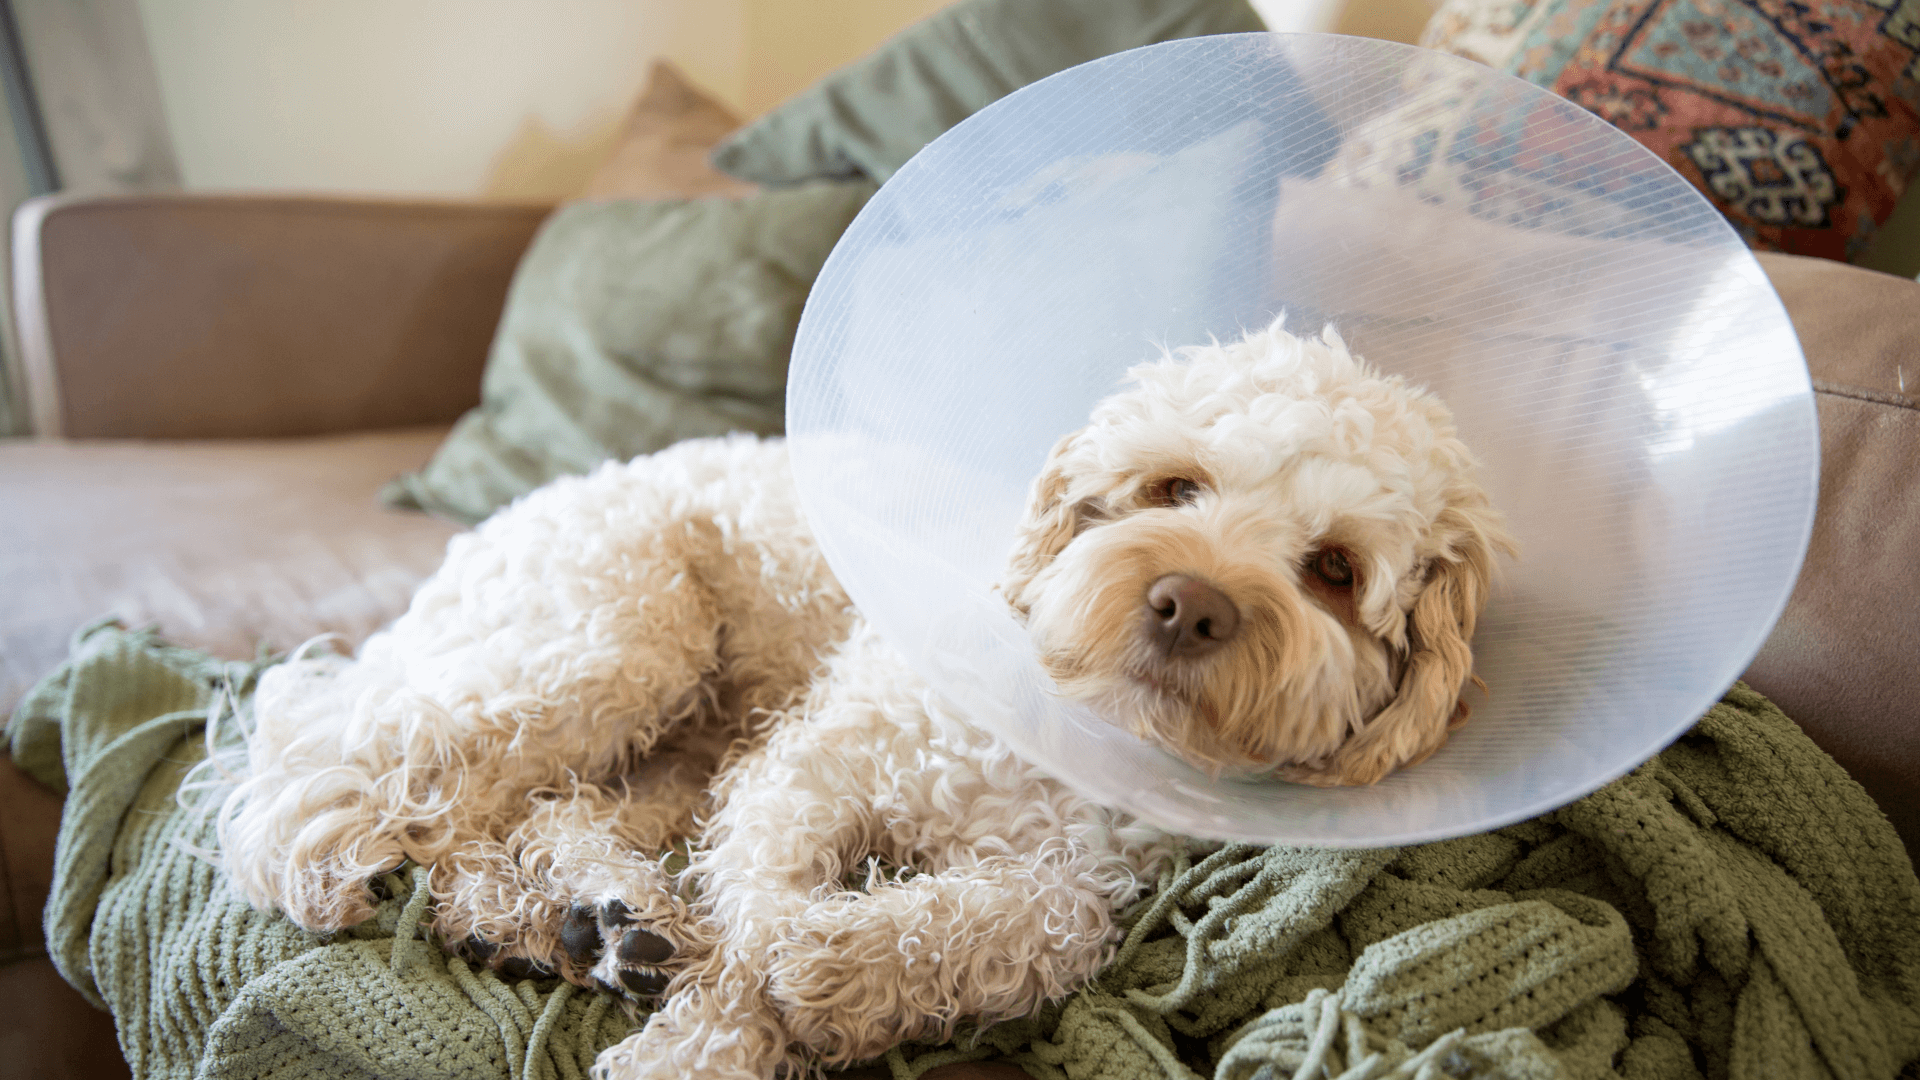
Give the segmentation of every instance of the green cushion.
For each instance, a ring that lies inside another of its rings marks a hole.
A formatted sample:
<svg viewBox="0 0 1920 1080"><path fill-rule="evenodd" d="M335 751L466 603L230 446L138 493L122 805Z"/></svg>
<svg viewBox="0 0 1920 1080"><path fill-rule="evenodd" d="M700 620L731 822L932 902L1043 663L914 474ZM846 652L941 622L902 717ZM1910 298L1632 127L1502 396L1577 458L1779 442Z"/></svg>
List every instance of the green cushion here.
<svg viewBox="0 0 1920 1080"><path fill-rule="evenodd" d="M882 183L924 145L981 108L1027 84L1073 66L1131 48L1186 37L1266 30L1262 20L1245 0L964 0L903 32L875 52L831 76L722 143L711 155L715 166L737 177L768 185L792 184L814 179L866 177Z"/></svg>
<svg viewBox="0 0 1920 1080"><path fill-rule="evenodd" d="M425 468L388 484L382 498L471 523L556 476L586 471L602 461L652 452L680 439L742 431L775 434L783 427L785 370L806 293L837 239L875 189L867 183L822 183L735 200L579 203L559 209L542 227L516 273L484 374L481 405L464 416Z"/></svg>

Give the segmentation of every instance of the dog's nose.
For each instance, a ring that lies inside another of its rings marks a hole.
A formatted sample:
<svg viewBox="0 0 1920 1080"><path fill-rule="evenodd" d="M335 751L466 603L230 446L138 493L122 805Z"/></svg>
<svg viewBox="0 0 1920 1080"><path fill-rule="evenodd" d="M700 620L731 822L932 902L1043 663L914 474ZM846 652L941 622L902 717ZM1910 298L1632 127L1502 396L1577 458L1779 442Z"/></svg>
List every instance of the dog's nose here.
<svg viewBox="0 0 1920 1080"><path fill-rule="evenodd" d="M1163 654L1170 657L1191 658L1205 655L1230 640L1238 629L1239 614L1233 602L1216 587L1198 578L1176 573L1161 577L1150 586L1146 595L1148 632Z"/></svg>

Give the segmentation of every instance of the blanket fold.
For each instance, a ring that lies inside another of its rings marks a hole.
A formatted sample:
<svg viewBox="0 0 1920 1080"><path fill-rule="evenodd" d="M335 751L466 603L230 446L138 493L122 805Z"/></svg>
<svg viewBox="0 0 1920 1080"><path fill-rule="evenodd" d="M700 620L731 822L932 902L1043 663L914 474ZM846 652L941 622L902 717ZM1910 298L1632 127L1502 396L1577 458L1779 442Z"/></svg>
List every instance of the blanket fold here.
<svg viewBox="0 0 1920 1080"><path fill-rule="evenodd" d="M1920 887L1895 833L1862 789L1763 696L1737 685L1686 736L1635 772L1552 814L1490 833L1395 850L1364 852L1230 846L1180 868L1128 915L1126 940L1096 984L1064 1003L968 1037L1040 1075L1085 1080L1212 1075L1228 1080L1259 1077L1429 1074L1519 1077L1889 1077L1920 1055ZM895 1072L916 1076L920 1060L902 1051Z"/></svg>
<svg viewBox="0 0 1920 1080"><path fill-rule="evenodd" d="M507 982L445 953L422 935L424 873L388 875L386 900L372 920L337 935L313 934L249 906L201 853L215 845L211 815L177 796L189 771L208 756L207 717L245 700L266 661L239 665L166 645L152 635L101 622L77 634L69 662L23 699L7 730L16 759L68 793L57 846L53 892L45 916L50 952L64 977L92 1001L112 1011L133 1076L222 1080L405 1077L421 1080L573 1080L585 1077L597 1052L625 1037L638 1021L617 1001L554 980Z"/></svg>
<svg viewBox="0 0 1920 1080"><path fill-rule="evenodd" d="M966 1032L952 1044L898 1047L885 1059L903 1080L948 1062L1004 1056L1043 1078L1498 1077L1890 1077L1920 1056L1920 886L1895 833L1865 793L1764 698L1737 685L1687 735L1638 770L1564 809L1490 833L1401 849L1198 848L1126 914L1113 961L1092 985L1025 1018ZM339 935L310 934L247 905L198 851L213 844L210 817L175 798L189 770L208 756L207 714L243 705L262 665L221 662L106 623L78 635L70 661L24 700L7 731L16 762L68 794L47 921L50 951L69 982L113 1011L135 1077L487 1077L571 1080L644 1018L612 999L554 981L502 981L424 940L424 874L392 874L376 917Z"/></svg>

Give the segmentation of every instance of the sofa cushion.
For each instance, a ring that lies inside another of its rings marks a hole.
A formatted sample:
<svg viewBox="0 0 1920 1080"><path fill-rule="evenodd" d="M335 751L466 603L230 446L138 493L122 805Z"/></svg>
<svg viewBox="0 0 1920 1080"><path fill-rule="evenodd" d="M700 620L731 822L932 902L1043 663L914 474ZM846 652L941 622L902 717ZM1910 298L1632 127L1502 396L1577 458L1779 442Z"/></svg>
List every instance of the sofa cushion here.
<svg viewBox="0 0 1920 1080"><path fill-rule="evenodd" d="M1920 663L1920 618L1915 615L1920 568L1920 283L1822 260L1765 254L1759 256L1800 336L1814 382L1821 429L1820 503L1806 561L1780 622L1744 676L1757 689L1770 697L1874 796L1920 860Z"/></svg>
<svg viewBox="0 0 1920 1080"><path fill-rule="evenodd" d="M0 498L8 540L0 549L0 698L0 713L9 713L23 691L66 658L69 636L88 621L111 613L131 625L156 624L169 639L232 658L252 657L258 648L289 649L318 634L337 633L353 644L403 611L416 585L440 563L454 524L382 507L373 496L382 481L425 460L446 429L431 428L302 439L199 442L85 441L13 441L0 443Z"/></svg>
<svg viewBox="0 0 1920 1080"><path fill-rule="evenodd" d="M450 424L477 401L480 372L514 267L549 209L539 206L243 194L63 194L31 199L13 216L13 295L21 372L38 435L73 438L266 438Z"/></svg>
<svg viewBox="0 0 1920 1080"><path fill-rule="evenodd" d="M1607 120L1650 148L1700 189L1753 247L1845 260L1864 254L1875 227L1886 219L1920 166L1920 68L1914 49L1920 30L1911 14L1892 14L1884 1L1838 0L1815 9L1802 5L1664 3L1658 0L1445 0L1420 43L1472 58L1552 90Z"/></svg>
<svg viewBox="0 0 1920 1080"><path fill-rule="evenodd" d="M976 111L1027 84L1072 66L1124 50L1183 37L1262 31L1267 27L1246 0L964 0L909 28L876 51L821 81L715 148L713 160L719 168L739 178L776 186L814 179L863 177L884 182L924 145Z"/></svg>
<svg viewBox="0 0 1920 1080"><path fill-rule="evenodd" d="M807 291L839 236L875 189L864 182L827 182L743 198L573 204L555 212L539 233L515 275L483 378L481 405L464 416L425 469L396 481L385 493L390 500L472 523L559 474L584 472L604 460L655 451L681 439L745 431L769 435L783 429L786 367Z"/></svg>

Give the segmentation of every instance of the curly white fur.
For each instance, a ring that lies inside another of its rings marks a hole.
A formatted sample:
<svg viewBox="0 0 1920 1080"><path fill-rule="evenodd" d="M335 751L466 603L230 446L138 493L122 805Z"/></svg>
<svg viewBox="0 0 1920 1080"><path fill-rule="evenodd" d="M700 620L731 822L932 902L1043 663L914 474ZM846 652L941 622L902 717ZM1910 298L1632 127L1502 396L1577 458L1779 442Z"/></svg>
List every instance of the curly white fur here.
<svg viewBox="0 0 1920 1080"><path fill-rule="evenodd" d="M1470 637L1486 596L1495 552L1514 548L1475 475L1476 465L1439 399L1371 369L1329 328L1319 340L1294 337L1276 325L1230 346L1193 347L1129 373L1136 388L1101 402L1087 427L1061 440L1038 482L1005 590L1012 605L1026 613L1043 660L1066 692L1089 701L1202 767L1268 771L1316 784L1366 784L1434 752L1464 711L1457 696L1471 673ZM1142 594L1170 571L1202 578L1232 599L1244 621L1227 647L1189 658L1168 656L1140 631ZM1341 587L1313 573L1316 557L1329 551L1351 564L1352 581ZM1170 501L1162 491L1173 478L1192 483L1191 496Z"/></svg>
<svg viewBox="0 0 1920 1080"><path fill-rule="evenodd" d="M735 438L692 442L541 489L450 545L447 562L399 620L347 659L298 659L268 671L257 694L248 773L225 801L218 821L224 866L249 899L317 930L348 926L371 913L370 880L407 858L432 868L436 931L453 944L474 938L492 963L525 957L585 985L630 986L636 969L671 975L660 1013L599 1061L605 1077L747 1077L874 1056L901 1039L948 1034L959 1020L1015 1017L1088 981L1111 951L1114 916L1187 843L1080 798L945 707L851 608L805 528L780 442ZM1056 450L1036 488L1004 585L1065 691L1098 703L1171 749L1207 766L1278 768L1310 782L1369 782L1444 741L1471 663L1465 648L1503 532L1440 403L1352 359L1336 336L1299 340L1275 326L1232 345L1192 349L1147 365ZM1197 652L1170 654L1143 597L1170 572L1206 581L1234 606L1240 631ZM1354 565L1345 593L1312 570L1333 545ZM628 956L629 924L666 939L671 958ZM692 864L676 876L664 861L678 841L692 841ZM582 945L582 911L600 912L590 948Z"/></svg>

